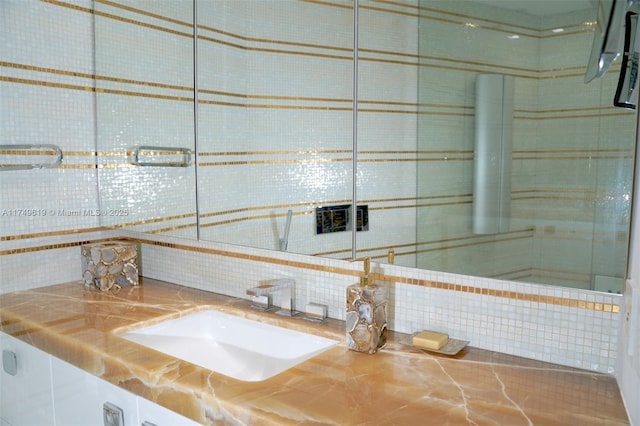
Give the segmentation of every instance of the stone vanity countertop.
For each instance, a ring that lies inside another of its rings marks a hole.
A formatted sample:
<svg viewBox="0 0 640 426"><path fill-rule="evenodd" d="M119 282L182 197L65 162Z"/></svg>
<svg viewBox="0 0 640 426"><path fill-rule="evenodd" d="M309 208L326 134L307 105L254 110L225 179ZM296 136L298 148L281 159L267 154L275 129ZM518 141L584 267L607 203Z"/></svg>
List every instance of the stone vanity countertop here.
<svg viewBox="0 0 640 426"><path fill-rule="evenodd" d="M85 289L80 282L64 284L0 295L1 330L105 380L204 424L239 424L420 425L616 425L629 424L615 379L610 376L468 347L454 357L434 355L410 346L410 336L391 332L386 347L376 354L370 355L346 350L344 335L344 322L333 320L318 325L299 318L292 319L248 309L248 301L144 278L140 286L123 288L116 293ZM211 307L228 313L340 340L340 344L315 357L260 383L239 381L127 341L112 332L135 328Z"/></svg>

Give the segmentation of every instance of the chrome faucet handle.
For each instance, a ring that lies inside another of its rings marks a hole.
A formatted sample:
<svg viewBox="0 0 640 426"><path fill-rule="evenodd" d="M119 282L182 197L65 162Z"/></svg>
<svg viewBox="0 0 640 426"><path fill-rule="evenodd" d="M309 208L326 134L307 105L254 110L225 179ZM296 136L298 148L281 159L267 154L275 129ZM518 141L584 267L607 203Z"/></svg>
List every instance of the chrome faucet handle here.
<svg viewBox="0 0 640 426"><path fill-rule="evenodd" d="M304 319L315 322L324 322L327 317L327 306L322 304L314 303L308 303L306 306Z"/></svg>

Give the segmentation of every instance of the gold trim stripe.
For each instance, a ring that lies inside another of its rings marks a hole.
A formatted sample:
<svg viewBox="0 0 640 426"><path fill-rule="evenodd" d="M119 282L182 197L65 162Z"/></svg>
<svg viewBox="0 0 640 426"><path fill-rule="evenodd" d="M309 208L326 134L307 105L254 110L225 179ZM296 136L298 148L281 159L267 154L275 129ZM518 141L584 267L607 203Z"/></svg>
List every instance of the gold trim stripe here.
<svg viewBox="0 0 640 426"><path fill-rule="evenodd" d="M598 118L615 117L625 116L630 117L634 117L633 113L624 111L625 112L608 112L604 112L599 114L587 114L564 116L559 116L537 117L533 117L514 115L514 119L519 120L547 120L570 119Z"/></svg>
<svg viewBox="0 0 640 426"><path fill-rule="evenodd" d="M122 22L127 24L131 24L154 30L182 37L189 38L193 38L193 32L183 32L176 30L153 24L147 23L117 15L115 15L105 12L94 10L93 13L96 16L107 18Z"/></svg>
<svg viewBox="0 0 640 426"><path fill-rule="evenodd" d="M610 159L619 160L624 160L633 159L633 155L613 156L605 156L601 155L597 156L592 156L586 155L584 156L527 156L523 157L515 156L514 155L513 160L612 160Z"/></svg>
<svg viewBox="0 0 640 426"><path fill-rule="evenodd" d="M286 155L295 156L312 155L314 158L297 158L253 159L200 162L198 166L218 166L319 163L351 161L350 150L287 150L267 151L201 152L198 157L234 157L265 156L273 157ZM358 163L385 163L452 161L471 161L473 152L469 150L409 150L405 151L381 150L363 150L358 152L359 158ZM633 160L633 153L631 149L621 148L619 149L593 149L537 150L518 150L513 152L513 159L522 161L543 160ZM73 164L66 163L58 167L66 169L110 169L128 167L134 167L128 160L133 153L128 151L64 151L65 158L76 157L93 157L99 162L101 158L118 158L125 159L127 163ZM0 151L0 155L49 155L51 152L27 151L5 149ZM317 158L318 155L334 155L332 154L347 155L341 158ZM545 192L546 190L535 190L530 189L514 191L514 193L535 192ZM409 158L391 158L387 156L412 156ZM367 158L376 155L383 156L383 158ZM172 153L161 153L168 155Z"/></svg>
<svg viewBox="0 0 640 426"><path fill-rule="evenodd" d="M113 2L108 0L94 0L95 3L98 3L136 13L157 19L184 26L191 28L194 24L191 22L187 22L174 19L166 16L153 13L147 11L142 9L133 8L133 7L118 3Z"/></svg>
<svg viewBox="0 0 640 426"><path fill-rule="evenodd" d="M533 153L595 153L600 153L605 152L609 153L611 152L632 153L635 151L630 148L618 148L596 149L586 148L584 149L551 149L529 150L514 150L513 153L515 154L526 153L524 154Z"/></svg>
<svg viewBox="0 0 640 426"><path fill-rule="evenodd" d="M96 227L94 228L74 229L70 229L54 231L26 234L21 234L6 236L0 236L0 241L15 241L25 239L39 238L48 237L65 236L71 234L91 233L92 232L107 231L111 228L103 227ZM22 253L22 251L15 251L18 250L23 250L21 249L12 249L11 253L7 250L0 251L0 255L6 254L15 254Z"/></svg>
<svg viewBox="0 0 640 426"><path fill-rule="evenodd" d="M353 48L351 47L346 47L330 45L321 45L317 44L300 42L296 41L280 40L260 38L250 36L246 36L212 27L198 23L198 29L204 30L234 38L236 38L246 42L252 42L291 46L318 49L333 50L351 54L348 57L352 58ZM244 48L248 48L242 45L225 42L235 47ZM209 37L213 41L220 42L220 40Z"/></svg>
<svg viewBox="0 0 640 426"><path fill-rule="evenodd" d="M81 7L76 5L56 0L40 0L53 5L63 7L92 14L98 16L140 26L147 28L172 34L192 38L194 33L186 33L164 27L157 25L151 24L117 15L93 9ZM135 9L111 2L100 0L96 0L96 2L130 11L134 11L143 15L154 18L181 25L186 24L180 21L143 11L139 9ZM193 25L188 24L189 28Z"/></svg>
<svg viewBox="0 0 640 426"><path fill-rule="evenodd" d="M620 306L616 304L606 304L573 299L500 290L489 289L470 286L395 276L377 273L373 273L373 280L391 281L431 288L437 288L445 290L485 295L516 300L520 300L583 309L613 313L620 313ZM218 255L238 259L255 261L324 272L352 276L361 276L361 272L343 268L330 267L299 261L291 261L262 256L239 253L215 249L201 248L186 245L158 242L140 239L134 239L128 238L127 240L145 244L187 251Z"/></svg>
<svg viewBox="0 0 640 426"><path fill-rule="evenodd" d="M238 223L253 220L270 219L274 216L271 214L263 214L261 215L249 216L237 217L215 222L204 223L200 223L200 228L205 228L224 225L228 225L234 223ZM207 215L210 217L217 214L215 213L211 213ZM295 213L296 216L302 213ZM310 214L309 212L305 214Z"/></svg>
<svg viewBox="0 0 640 426"><path fill-rule="evenodd" d="M417 248L416 254L420 254L434 252L472 247L480 245L502 243L507 242L511 242L516 240L529 239L533 237L532 235L519 235L521 236L503 237L496 239L489 239L477 241L472 241L464 243L458 244L443 245L431 248ZM429 242L423 242L416 244L418 247L433 244L442 244L471 239L468 237L461 237L459 238L445 239L445 240ZM518 233L522 231L514 231Z"/></svg>
<svg viewBox="0 0 640 426"><path fill-rule="evenodd" d="M348 162L353 160L350 158L328 158L306 159L291 159L269 160L249 160L233 161L211 162L206 162L198 163L198 165L204 167L217 166L231 166L254 165L264 165L269 164L273 165L278 164L315 164L320 163L343 162Z"/></svg>
<svg viewBox="0 0 640 426"><path fill-rule="evenodd" d="M194 102L194 97L188 97L165 95L149 93L137 92L102 88L98 88L91 86L83 86L71 84L20 78L0 76L0 81L4 81L12 83L24 84L37 86L73 90L111 94L142 97L185 102Z"/></svg>
<svg viewBox="0 0 640 426"><path fill-rule="evenodd" d="M353 56L351 55L345 56L337 54L320 53L316 52L303 51L269 48L246 46L221 40L213 37L198 34L198 39L240 49L245 51L269 53L286 54L315 57L329 59L346 60L353 61ZM295 45L300 43L280 41L274 40L269 43L280 44ZM332 49L330 47L319 45L313 45L309 44L309 45L319 49Z"/></svg>
<svg viewBox="0 0 640 426"><path fill-rule="evenodd" d="M133 91L102 88L102 87L85 86L47 81L12 77L0 76L0 81L37 86L109 94L150 98L183 102L193 102L195 98L187 96L166 95ZM340 111L347 112L352 111L352 107L313 106L291 105L239 103L198 99L200 104L205 104L246 108L285 109L319 111ZM443 111L428 111L366 108L358 107L358 111L364 113L377 113L410 114L438 116L449 116L472 117L474 113L459 113ZM608 112L600 114L588 114L565 116L533 117L523 116L515 116L514 119L531 120L548 120L571 119L602 117L631 116L629 112ZM191 90L184 87L178 87L153 83L146 83L146 86L182 90ZM246 95L246 99L266 99L266 97L259 95ZM383 101L364 101L368 103L390 104ZM422 104L417 103L409 106L413 108L420 108ZM472 108L467 106L460 106L457 108ZM131 84L143 84L140 82L134 82ZM344 102L337 98L336 102ZM103 77L95 77L99 80Z"/></svg>
<svg viewBox="0 0 640 426"><path fill-rule="evenodd" d="M236 38L244 41L277 44L299 47L352 52L351 48L336 46L326 46L292 41L272 40L240 35L199 24L200 28L208 30L218 34ZM42 0L51 4L79 10L132 24L183 36L192 37L191 33L184 33L155 25L102 12L73 6L66 3L53 0ZM293 51L277 49L266 49L245 46L235 43L226 42L215 38L198 35L201 39L243 49L273 53L299 54L339 59L352 60L352 55L347 56L318 54L307 52ZM523 28L537 32L537 29L517 26L504 22L494 21L441 10L425 8L418 8L424 10L430 10L439 14L450 15L462 18L466 21L456 21L448 19L440 19L432 17L427 18L448 22L458 25L465 25L469 19L479 20L496 24ZM99 0L98 2L107 5L187 27L191 27L191 23L181 21L135 8L117 4L106 0ZM434 59L434 57L411 54L362 48L362 52L374 53L426 59ZM425 17L420 13L412 13L370 6L362 6L363 8L388 13L407 15L421 18ZM371 58L360 58L364 60L388 62L407 65L418 65L414 62L393 61ZM537 36L521 33L525 36L542 38L563 36L576 34L576 32L566 32L559 34ZM478 62L474 63L478 65L516 70L524 70L523 68L486 64ZM392 2L378 2L409 8L415 8L415 6ZM503 32L512 33L514 32L487 27L481 27L485 29ZM338 5L324 2L308 2L330 6ZM448 69L459 69L465 71L472 71L467 68L448 67ZM455 62L446 58L436 58L442 61ZM533 70L534 73L546 72L551 70ZM546 78L558 78L559 76L554 75ZM573 76L583 75L581 73L568 75ZM525 78L536 78L527 76L519 76ZM577 69L583 69L583 67L573 67ZM573 24L572 26L578 26L582 24ZM584 31L591 32L592 28Z"/></svg>
<svg viewBox="0 0 640 426"><path fill-rule="evenodd" d="M232 102L208 100L199 99L198 103L206 105L215 105L232 107L251 108L277 109L290 110L311 110L315 111L319 110L324 111L346 111L344 112L352 111L352 107L341 107L319 106L282 105L274 104L256 104Z"/></svg>
<svg viewBox="0 0 640 426"><path fill-rule="evenodd" d="M474 106L420 103L368 100L361 100L358 105L389 105L406 106L412 110L381 109L358 107L359 112L384 113L396 113L430 115L473 116L472 112L466 113L452 113L444 111L422 111L421 108L460 109L474 110ZM109 77L43 67L5 62L0 62L1 66L17 69L77 77L102 81L107 81L173 90L193 91L192 87ZM96 88L92 86L73 85L30 79L23 79L12 77L2 77L3 80L18 83L97 92L121 95L147 97L192 102L194 97L172 96L134 91L102 88ZM515 111L525 114L541 114L574 113L580 111L601 111L597 114L587 114L566 116L534 117L516 115L517 119L538 120L599 117L603 115L610 116L625 116L629 113L619 111L612 108L605 109L601 107L586 107L588 108L559 109L536 111L520 109ZM246 94L216 91L204 89L199 92L251 100L257 99L348 103L351 99L310 97ZM325 110L352 111L351 107L314 106L259 104L251 104L243 102L229 102L199 99L201 104L209 104L240 107L257 108Z"/></svg>
<svg viewBox="0 0 640 426"><path fill-rule="evenodd" d="M318 265L306 262L277 259L270 257L233 252L224 250L199 247L195 247L183 244L167 243L135 238L124 238L123 240L156 246L204 254L211 254L238 259L276 264L283 266L294 267L310 270L320 271L344 275L355 276L360 276L362 272L343 268L330 267L323 265Z"/></svg>
<svg viewBox="0 0 640 426"><path fill-rule="evenodd" d="M193 213L185 213L183 214L164 217L151 219L145 219L131 222L108 226L109 229L118 229L133 226L145 225L149 224L162 223L174 220L180 220L189 218L193 218L197 216L195 212ZM181 227L193 226L196 224L187 224L185 225L178 225Z"/></svg>
<svg viewBox="0 0 640 426"><path fill-rule="evenodd" d="M74 71L70 71L53 68L40 67L28 64L22 64L10 62L0 61L0 66L19 70L30 71L73 77L77 77L87 79L113 82L152 87L175 90L189 91L193 91L194 87L173 85L169 84L137 80L127 79L83 73Z"/></svg>
<svg viewBox="0 0 640 426"><path fill-rule="evenodd" d="M169 221L186 219L196 217L196 213L185 213L185 214L169 216L160 218L151 219L147 219L119 224L101 226L92 228L76 229L70 229L54 231L26 234L22 234L6 236L0 236L0 241L13 241L27 239L48 237L63 236L71 234L87 233L91 232L106 231L134 226L167 222ZM195 222L194 224L178 225L179 228L184 227L195 226ZM5 252L0 251L0 255Z"/></svg>
<svg viewBox="0 0 640 426"><path fill-rule="evenodd" d="M424 287L474 294L478 294L515 300L519 300L567 307L612 313L620 313L620 306L616 304L609 304L557 297L516 292L514 291L489 289L457 284L448 283L376 273L372 273L372 279L377 280L397 282ZM277 259L265 256L253 255L222 250L198 247L180 244L158 242L140 238L115 238L115 240L127 241L161 247L205 254L210 254L244 260L261 262L324 272L358 277L362 272L349 269L332 267L305 262ZM0 255L6 255L82 246L80 245L114 240L113 238L46 245L27 248L0 251Z"/></svg>
<svg viewBox="0 0 640 426"><path fill-rule="evenodd" d="M206 151L198 154L200 156L233 156L256 155L303 155L310 154L308 155L327 154L352 154L352 149L345 149L343 150L279 150L269 151L265 150L253 151L236 151L220 152ZM398 152L402 154L402 151Z"/></svg>
<svg viewBox="0 0 640 426"><path fill-rule="evenodd" d="M204 213L200 215L200 218L204 218L231 214L244 213L252 211L271 210L297 208L309 208L311 209L321 205L343 204L351 202L350 200L344 199L342 200L330 200L320 203L315 202L313 203L306 203L284 204L261 206L247 207L229 210ZM306 211L301 212L293 212L294 217L295 216L311 214L313 212ZM268 217L286 217L286 212L281 214L273 214Z"/></svg>
<svg viewBox="0 0 640 426"><path fill-rule="evenodd" d="M44 3L48 3L52 5L59 6L82 12L93 14L93 9L89 8L82 7L78 5L56 0L39 0Z"/></svg>
<svg viewBox="0 0 640 426"><path fill-rule="evenodd" d="M74 242L66 243L61 243L30 247L26 248L3 250L0 251L0 256L18 254L31 253L39 251L59 249L74 247L78 247L82 245L91 243L107 241L114 240L112 239L99 239L97 240L91 240Z"/></svg>
<svg viewBox="0 0 640 426"><path fill-rule="evenodd" d="M442 22L467 27L471 26L472 28L509 34L516 34L525 37L543 39L541 38L558 37L593 32L593 28L585 22L563 26L566 28L584 27L574 31L565 31L562 33L542 34L551 30L549 29L539 29L481 17L452 12L444 10L417 6L418 12L410 12L371 6L364 4L359 8L380 12L396 14L434 21ZM373 0L377 3L392 5L411 8L416 8L415 6L389 1L381 1ZM463 18L463 21L428 15L423 12L429 12L441 15L446 15L458 18ZM495 25L509 27L508 29L492 27L488 25ZM484 22L487 24L481 24L478 22ZM519 29L520 31L512 29Z"/></svg>
<svg viewBox="0 0 640 426"><path fill-rule="evenodd" d="M92 92L96 90L91 86L83 86L47 81L42 81L30 79L18 78L12 77L0 76L0 81L4 81L12 83L26 84L36 86L42 86L46 87L59 88Z"/></svg>
<svg viewBox="0 0 640 426"><path fill-rule="evenodd" d="M278 100L303 101L347 103L351 103L353 100L349 98L326 98L322 97L300 96L274 95L268 95L248 94L206 89L199 89L197 93L216 95L241 98L245 99ZM391 104L391 102L383 102L386 104ZM359 101L363 103L368 101Z"/></svg>
<svg viewBox="0 0 640 426"><path fill-rule="evenodd" d="M49 68L25 64L16 63L3 61L0 61L0 66L19 70L40 72L45 73L60 75L90 79L92 80L96 78L95 74L90 74L73 71L70 71L53 68Z"/></svg>
<svg viewBox="0 0 640 426"><path fill-rule="evenodd" d="M277 44L301 47L352 52L352 49L338 46L328 46L280 40L272 40L240 35L206 26L198 25L203 29L245 41ZM337 59L352 60L352 55L347 56L320 54L305 52L276 49L267 49L245 46L235 43L226 42L212 37L198 36L204 40L252 51L261 51L273 53L307 55ZM411 54L362 48L362 52L401 56L450 62L467 63L488 67L527 71L523 68L488 64L478 62L471 62ZM156 18L186 26L190 24L140 10L118 5L111 2L101 1L103 3ZM149 27L153 29L162 30L162 28L134 20L129 20L113 15L95 12L109 18L121 20L128 23ZM363 57L362 60L387 62L405 65L419 65L414 62L387 60ZM554 71L559 72L558 68L553 70L534 70L528 71L535 73ZM443 67L449 69L456 69L464 71L471 71L467 68ZM50 1L50 3L68 7L65 3ZM381 11L392 13L398 12L380 8ZM555 75L541 78L559 78ZM583 75L581 73L568 75L573 76ZM450 14L450 12L442 11L438 13ZM455 21L450 21L458 25L462 23ZM528 76L519 76L525 78L535 78ZM573 33L565 33L559 35L569 35ZM421 63L420 66L430 66ZM578 70L583 67L573 67ZM504 26L508 23L499 23ZM414 14L410 16L419 16ZM166 29L170 32L174 31Z"/></svg>
<svg viewBox="0 0 640 426"><path fill-rule="evenodd" d="M373 279L397 282L424 287L444 290L483 295L528 302L546 304L571 308L583 309L611 313L620 313L620 306L617 304L609 304L559 297L544 295L524 293L507 290L501 290L482 288L459 284L446 283L396 276L373 273Z"/></svg>
<svg viewBox="0 0 640 426"><path fill-rule="evenodd" d="M346 9L351 10L353 10L353 5L348 5L333 3L327 2L329 1L315 0L298 0L305 3L315 4L325 6L329 6L333 7Z"/></svg>
<svg viewBox="0 0 640 426"><path fill-rule="evenodd" d="M218 157L227 156L272 155L307 155L330 154L349 154L353 151L349 149L317 150L308 150L275 150L239 151L205 151L199 154L199 156L214 156ZM432 155L473 154L473 150L465 149L433 149L429 150L359 150L358 153L368 155ZM514 150L512 154L560 154L567 153L571 154L578 153L586 154L593 153L615 153L632 154L634 149L628 148L594 149L584 148L586 149L551 149L529 150ZM99 152L98 156L111 155L131 155L132 151L120 152ZM81 153L77 155L96 155L92 152Z"/></svg>
<svg viewBox="0 0 640 426"><path fill-rule="evenodd" d="M389 246L369 247L357 250L360 255L378 252L385 252L378 255L370 254L371 259L387 259L388 250L393 248L397 257L405 255L416 255L420 253L469 247L482 244L495 243L520 239L534 238L534 228L526 228L524 229L511 231L503 234L486 236L482 235L471 235L437 240L400 244L396 244ZM342 253L349 253L348 250L333 251L335 252L317 253L315 255L324 255ZM440 244L442 246L421 250L417 248L421 246L435 245ZM446 246L441 244L446 244L454 242L462 242L466 240L470 242L462 244ZM409 248L411 251L401 251L405 248ZM471 240L480 240L478 241L469 241Z"/></svg>

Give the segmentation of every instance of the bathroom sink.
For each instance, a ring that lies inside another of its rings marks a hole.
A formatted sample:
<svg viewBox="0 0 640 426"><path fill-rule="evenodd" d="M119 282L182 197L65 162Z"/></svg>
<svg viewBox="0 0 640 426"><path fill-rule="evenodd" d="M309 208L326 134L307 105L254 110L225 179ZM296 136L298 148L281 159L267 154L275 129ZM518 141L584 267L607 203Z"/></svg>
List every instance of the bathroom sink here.
<svg viewBox="0 0 640 426"><path fill-rule="evenodd" d="M150 326L124 333L120 337L233 378L245 381L262 381L278 374L336 345L338 341L301 332L287 329L211 310L198 312Z"/></svg>

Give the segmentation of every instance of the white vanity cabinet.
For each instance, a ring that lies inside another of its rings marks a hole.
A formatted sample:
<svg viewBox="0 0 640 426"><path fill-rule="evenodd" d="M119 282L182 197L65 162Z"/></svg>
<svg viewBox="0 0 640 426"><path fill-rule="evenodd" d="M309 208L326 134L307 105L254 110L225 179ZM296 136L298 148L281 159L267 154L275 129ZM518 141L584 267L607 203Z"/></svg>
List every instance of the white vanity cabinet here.
<svg viewBox="0 0 640 426"><path fill-rule="evenodd" d="M200 426L200 424L179 414L143 398L137 397L140 423L147 422L147 426L155 425L160 426Z"/></svg>
<svg viewBox="0 0 640 426"><path fill-rule="evenodd" d="M167 426L196 426L198 423L103 380L4 333L0 333L0 346L7 359L0 370L0 426L31 426L35 425L84 426L91 425L98 426L106 424L103 412L104 404L108 402L122 410L124 426L148 425ZM15 373L12 368L14 358L17 367Z"/></svg>
<svg viewBox="0 0 640 426"><path fill-rule="evenodd" d="M0 333L0 347L2 354L2 366L0 370L0 424L5 425L18 426L23 425L27 426L52 424L54 414L53 397L51 383L51 372L50 355L4 333Z"/></svg>
<svg viewBox="0 0 640 426"><path fill-rule="evenodd" d="M52 356L52 362L54 398L56 418L56 425L74 426L103 425L103 403L108 402L122 410L125 426L134 425L141 425L144 421L147 425L168 426L195 426L197 423L148 400L139 397L123 389L87 373L72 365Z"/></svg>
<svg viewBox="0 0 640 426"><path fill-rule="evenodd" d="M103 425L103 403L108 402L120 408L123 414L124 425L139 425L137 407L137 400L136 396L127 391L87 373L76 367L52 356L52 383L54 392L55 416L55 424L69 426Z"/></svg>

